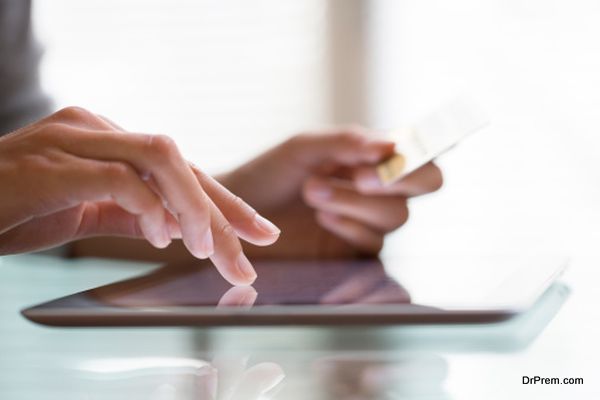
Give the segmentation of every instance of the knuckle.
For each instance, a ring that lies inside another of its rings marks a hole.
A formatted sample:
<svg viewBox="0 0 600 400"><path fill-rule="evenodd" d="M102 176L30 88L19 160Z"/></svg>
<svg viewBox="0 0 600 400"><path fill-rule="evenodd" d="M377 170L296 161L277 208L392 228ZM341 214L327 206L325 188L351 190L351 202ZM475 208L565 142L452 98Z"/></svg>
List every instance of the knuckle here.
<svg viewBox="0 0 600 400"><path fill-rule="evenodd" d="M152 154L158 158L158 160L171 160L179 156L179 152L174 140L170 137L166 135L161 134L159 135L148 135L147 144L151 154Z"/></svg>
<svg viewBox="0 0 600 400"><path fill-rule="evenodd" d="M311 140L314 140L314 134L307 132L303 132L294 135L286 140L277 147L277 152L280 154L284 154L290 163L298 165L304 165L302 154L304 154L306 148L310 147Z"/></svg>
<svg viewBox="0 0 600 400"><path fill-rule="evenodd" d="M24 171L28 171L34 174L47 174L53 164L49 157L41 154L28 154L21 157L19 162L18 169Z"/></svg>
<svg viewBox="0 0 600 400"><path fill-rule="evenodd" d="M345 130L341 132L340 132L335 135L337 140L342 141L348 143L354 143L357 139L358 135L354 132L350 132L350 131Z"/></svg>
<svg viewBox="0 0 600 400"><path fill-rule="evenodd" d="M313 135L311 132L305 131L296 134L289 139L291 141L305 141L305 140Z"/></svg>
<svg viewBox="0 0 600 400"><path fill-rule="evenodd" d="M285 143L283 144L289 148L294 149L295 149L310 141L311 137L313 136L311 133L307 132L302 132L297 134L296 134L288 139Z"/></svg>
<svg viewBox="0 0 600 400"><path fill-rule="evenodd" d="M342 125L342 129L346 132L350 134L358 135L362 135L365 130L365 127L359 124L355 123L351 123L343 126Z"/></svg>
<svg viewBox="0 0 600 400"><path fill-rule="evenodd" d="M44 129L42 129L38 132L41 134L53 134L66 130L69 126L69 125L63 122L51 122L49 123L44 125Z"/></svg>
<svg viewBox="0 0 600 400"><path fill-rule="evenodd" d="M50 121L38 126L32 132L32 136L30 136L30 144L36 146L38 145L49 146L56 142L60 137L60 136L70 132L70 127L67 123L55 121L50 120Z"/></svg>
<svg viewBox="0 0 600 400"><path fill-rule="evenodd" d="M243 199L238 196L234 194L229 192L219 201L218 207L227 217L230 222L240 222L244 220L248 217L249 212L255 211L249 206L245 203Z"/></svg>
<svg viewBox="0 0 600 400"><path fill-rule="evenodd" d="M364 128L358 125L350 125L342 128L342 129L337 135L337 139L349 143L354 143L362 141L364 138Z"/></svg>
<svg viewBox="0 0 600 400"><path fill-rule="evenodd" d="M223 223L218 227L217 232L219 235L225 237L229 239L233 239L237 238L237 236L234 229L231 224L227 223Z"/></svg>
<svg viewBox="0 0 600 400"><path fill-rule="evenodd" d="M246 204L240 197L233 194L227 196L225 207L232 211L236 211L239 210L243 211L247 211L248 208Z"/></svg>
<svg viewBox="0 0 600 400"><path fill-rule="evenodd" d="M93 113L81 107L77 106L69 106L62 109L54 114L62 119L73 120L88 120L97 117Z"/></svg>
<svg viewBox="0 0 600 400"><path fill-rule="evenodd" d="M245 206L245 202L239 196L235 195L232 194L229 198L229 201L232 207L237 208L241 208Z"/></svg>

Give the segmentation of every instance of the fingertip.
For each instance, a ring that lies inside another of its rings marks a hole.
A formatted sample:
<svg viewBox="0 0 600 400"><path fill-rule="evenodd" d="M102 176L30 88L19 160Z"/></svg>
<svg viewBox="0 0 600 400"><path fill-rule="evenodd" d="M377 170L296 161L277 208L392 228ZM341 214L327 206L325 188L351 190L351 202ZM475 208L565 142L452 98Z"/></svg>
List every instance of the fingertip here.
<svg viewBox="0 0 600 400"><path fill-rule="evenodd" d="M146 240L155 248L162 249L166 247L171 243L171 239L168 233L166 224L151 218L147 215L143 215L138 217L136 224Z"/></svg>
<svg viewBox="0 0 600 400"><path fill-rule="evenodd" d="M260 236L248 234L249 233L243 233L240 237L246 241L256 246L262 247L271 245L276 242L280 238L280 234L267 235L261 234Z"/></svg>
<svg viewBox="0 0 600 400"><path fill-rule="evenodd" d="M246 273L242 272L240 267L239 262L234 259L232 262L229 262L226 269L218 265L216 261L213 260L214 263L221 276L230 284L236 287L245 287L249 286L253 284L257 277L255 272Z"/></svg>
<svg viewBox="0 0 600 400"><path fill-rule="evenodd" d="M234 277L222 275L225 280L230 284L237 287L242 287L251 286L257 278L251 279L250 279L243 277Z"/></svg>
<svg viewBox="0 0 600 400"><path fill-rule="evenodd" d="M168 220L167 224L169 236L172 239L181 239L182 235L181 228L177 222L169 221Z"/></svg>
<svg viewBox="0 0 600 400"><path fill-rule="evenodd" d="M444 179L442 169L433 162L428 163L432 171L433 179L433 185L432 190L434 191L438 190L442 187L444 183Z"/></svg>
<svg viewBox="0 0 600 400"><path fill-rule="evenodd" d="M262 246L267 246L271 245L276 242L279 238L281 234L275 234L269 236L263 237L259 239L254 238L251 240L246 240L248 241L254 245L264 247Z"/></svg>
<svg viewBox="0 0 600 400"><path fill-rule="evenodd" d="M236 265L241 279L242 280L236 284L249 285L253 283L256 279L257 275L251 263L243 252L240 252L236 261Z"/></svg>
<svg viewBox="0 0 600 400"><path fill-rule="evenodd" d="M194 240L194 247L195 255L200 258L207 258L214 254L214 242L211 228L207 228L201 235L199 239Z"/></svg>
<svg viewBox="0 0 600 400"><path fill-rule="evenodd" d="M193 256L200 259L205 259L211 257L214 253L214 244L211 229L208 229L198 237L190 238L184 234L183 239L185 244L188 249Z"/></svg>
<svg viewBox="0 0 600 400"><path fill-rule="evenodd" d="M349 145L354 145L361 146L365 144L368 139L365 128L359 125L350 125L346 127L343 127L333 134L335 139L340 142L345 143Z"/></svg>
<svg viewBox="0 0 600 400"><path fill-rule="evenodd" d="M242 239L257 246L267 246L273 244L279 239L281 232L279 228L269 220L256 213L255 215L248 220L238 221L234 224L236 234Z"/></svg>
<svg viewBox="0 0 600 400"><path fill-rule="evenodd" d="M255 212L254 219L254 225L262 232L270 236L276 235L277 237L282 231L272 222L266 218Z"/></svg>
<svg viewBox="0 0 600 400"><path fill-rule="evenodd" d="M211 228L207 228L201 238L201 248L204 253L208 257L214 253L214 241Z"/></svg>
<svg viewBox="0 0 600 400"><path fill-rule="evenodd" d="M443 185L443 176L439 167L432 162L429 162L409 174L399 182L397 182L391 186L395 187L397 192L404 192L411 196L421 195L439 190Z"/></svg>
<svg viewBox="0 0 600 400"><path fill-rule="evenodd" d="M153 246L159 249L163 249L167 247L171 244L171 238L166 236L165 237L161 237L156 243L153 243Z"/></svg>
<svg viewBox="0 0 600 400"><path fill-rule="evenodd" d="M165 241L155 238L153 238L147 237L148 242L154 247L158 249L163 249L167 247L170 243L170 241Z"/></svg>

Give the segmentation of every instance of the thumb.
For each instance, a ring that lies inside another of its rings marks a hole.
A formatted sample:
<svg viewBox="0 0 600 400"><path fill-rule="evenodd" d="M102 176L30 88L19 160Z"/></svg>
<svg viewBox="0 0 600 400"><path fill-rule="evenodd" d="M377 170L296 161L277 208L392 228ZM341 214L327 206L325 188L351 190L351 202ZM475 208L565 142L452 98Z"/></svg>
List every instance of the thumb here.
<svg viewBox="0 0 600 400"><path fill-rule="evenodd" d="M332 162L347 166L353 166L363 164L374 164L392 155L394 151L394 143L390 141L372 139L367 132L361 129L354 128L325 132L300 134L291 139L288 147L291 158L306 167L313 167Z"/></svg>

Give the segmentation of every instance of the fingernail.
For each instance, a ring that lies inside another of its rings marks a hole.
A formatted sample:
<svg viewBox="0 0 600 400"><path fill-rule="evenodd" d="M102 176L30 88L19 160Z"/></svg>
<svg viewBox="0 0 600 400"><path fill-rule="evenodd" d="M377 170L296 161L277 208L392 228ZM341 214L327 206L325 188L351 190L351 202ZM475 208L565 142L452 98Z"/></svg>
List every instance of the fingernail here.
<svg viewBox="0 0 600 400"><path fill-rule="evenodd" d="M162 233L156 233L149 237L148 239L151 244L156 248L161 249L165 248L168 244L164 240Z"/></svg>
<svg viewBox="0 0 600 400"><path fill-rule="evenodd" d="M163 227L161 235L162 237L163 248L169 246L171 242L171 237L168 226L165 222L165 224L163 224Z"/></svg>
<svg viewBox="0 0 600 400"><path fill-rule="evenodd" d="M214 252L214 247L212 231L209 227L205 232L201 239L200 244L200 251L207 257L211 256Z"/></svg>
<svg viewBox="0 0 600 400"><path fill-rule="evenodd" d="M331 187L321 182L313 182L309 187L309 194L312 198L316 199L323 200L327 199L331 197L333 193L333 191Z"/></svg>
<svg viewBox="0 0 600 400"><path fill-rule="evenodd" d="M158 225L154 225L150 233L146 235L147 238L154 247L161 249L167 247L170 243L170 239L165 233L164 228L164 224L162 228Z"/></svg>
<svg viewBox="0 0 600 400"><path fill-rule="evenodd" d="M267 219L261 216L260 214L256 213L255 216L255 223L261 230L265 231L270 234L275 235L277 235L281 233L281 231L277 226Z"/></svg>
<svg viewBox="0 0 600 400"><path fill-rule="evenodd" d="M251 283L256 279L257 275L252 265L243 252L241 252L237 259L237 266L243 276L247 278Z"/></svg>
<svg viewBox="0 0 600 400"><path fill-rule="evenodd" d="M169 233L170 239L181 239L182 237L182 233L179 224L169 225L167 222L167 230Z"/></svg>

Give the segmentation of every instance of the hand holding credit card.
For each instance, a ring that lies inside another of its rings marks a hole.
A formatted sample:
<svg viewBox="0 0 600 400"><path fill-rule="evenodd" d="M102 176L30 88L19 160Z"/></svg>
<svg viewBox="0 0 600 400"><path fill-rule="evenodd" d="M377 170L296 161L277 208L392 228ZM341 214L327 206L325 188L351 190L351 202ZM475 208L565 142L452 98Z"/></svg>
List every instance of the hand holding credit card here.
<svg viewBox="0 0 600 400"><path fill-rule="evenodd" d="M381 163L377 167L377 173L383 185L389 185L401 179L423 165L450 149L465 137L479 130L488 125L489 119L481 110L470 101L461 98L447 104L423 118L411 127L392 132L390 138L396 142L396 154Z"/></svg>

